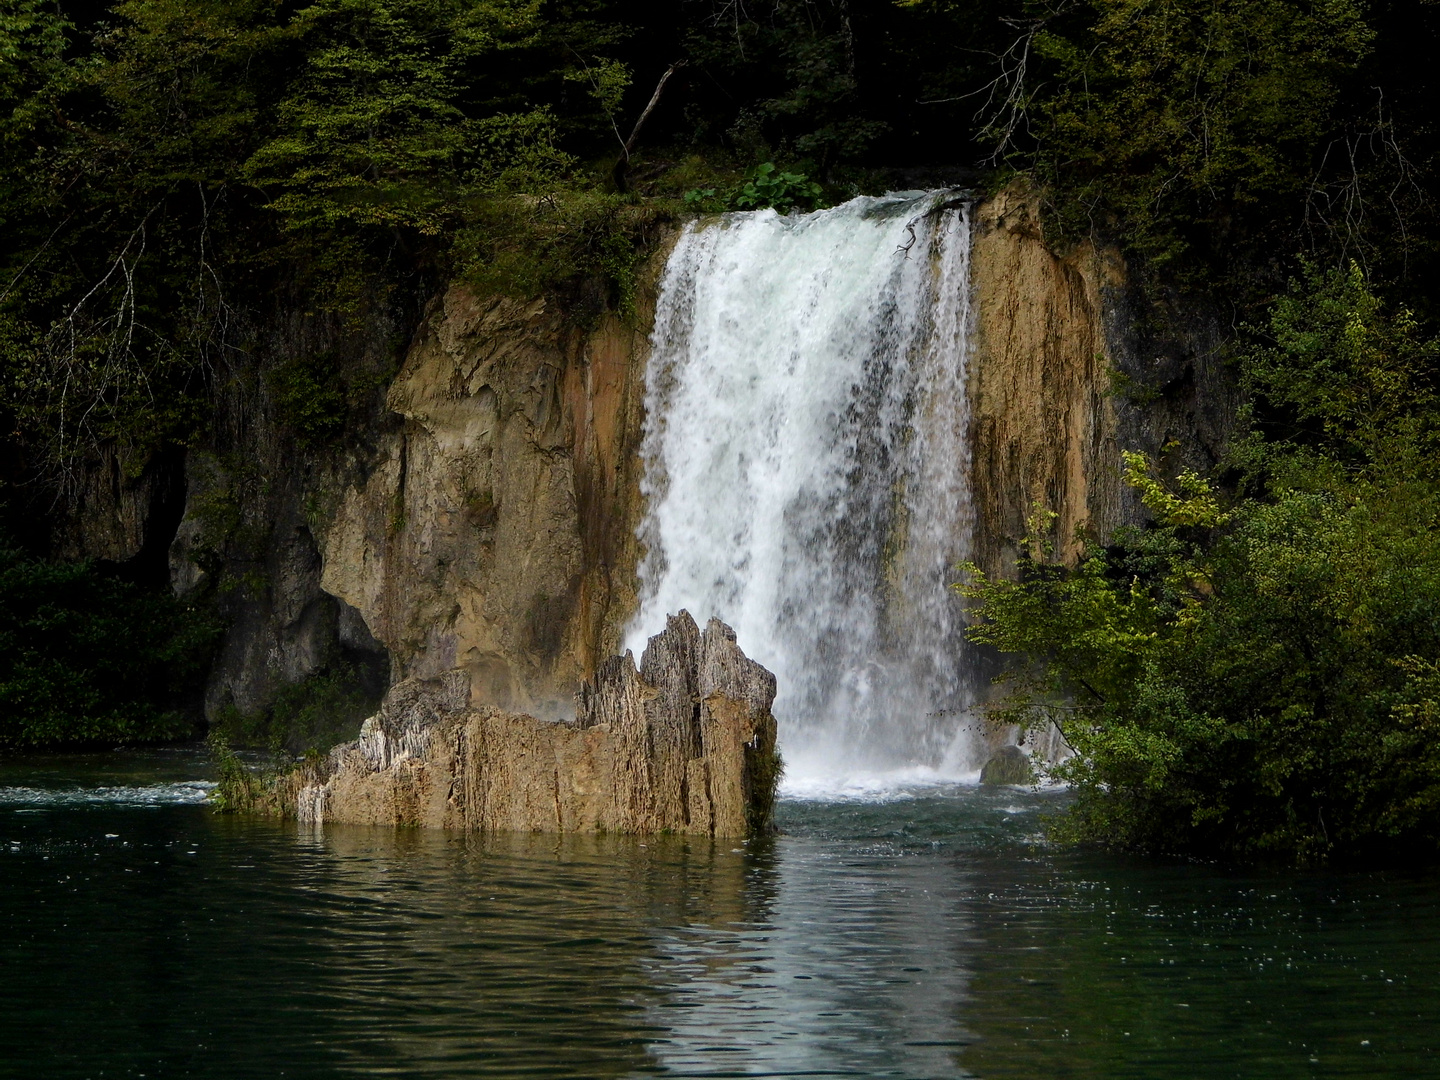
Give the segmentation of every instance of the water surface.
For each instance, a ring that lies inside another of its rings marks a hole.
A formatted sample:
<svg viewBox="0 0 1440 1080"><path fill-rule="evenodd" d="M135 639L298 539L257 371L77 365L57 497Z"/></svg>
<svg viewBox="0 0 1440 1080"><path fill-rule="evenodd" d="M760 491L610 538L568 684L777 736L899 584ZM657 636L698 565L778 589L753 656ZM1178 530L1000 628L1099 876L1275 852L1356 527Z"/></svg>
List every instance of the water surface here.
<svg viewBox="0 0 1440 1080"><path fill-rule="evenodd" d="M437 832L327 827L322 831L210 813L204 760L193 750L0 762L0 1075L8 1077L748 1077L1440 1077L1440 882L1433 874L1236 872L1203 865L1055 852L1036 843L1040 818L1059 796L959 787L881 802L783 802L784 836L745 845L662 838L508 836L484 839Z"/></svg>

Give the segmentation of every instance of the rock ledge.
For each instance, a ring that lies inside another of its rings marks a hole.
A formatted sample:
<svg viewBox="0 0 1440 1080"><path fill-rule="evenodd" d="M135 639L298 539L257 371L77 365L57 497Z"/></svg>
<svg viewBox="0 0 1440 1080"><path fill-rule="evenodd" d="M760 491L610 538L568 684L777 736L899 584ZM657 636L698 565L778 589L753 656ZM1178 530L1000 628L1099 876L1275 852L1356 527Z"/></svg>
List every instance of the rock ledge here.
<svg viewBox="0 0 1440 1080"><path fill-rule="evenodd" d="M663 831L734 838L768 831L780 762L775 749L776 725L770 710L776 691L775 677L740 651L731 628L713 618L702 633L684 610L648 642L637 670L632 653L606 660L576 695L576 720L557 723L470 704L469 677L461 670L395 684L357 739L273 779L251 807L306 821L425 826L484 831L656 833Z"/></svg>

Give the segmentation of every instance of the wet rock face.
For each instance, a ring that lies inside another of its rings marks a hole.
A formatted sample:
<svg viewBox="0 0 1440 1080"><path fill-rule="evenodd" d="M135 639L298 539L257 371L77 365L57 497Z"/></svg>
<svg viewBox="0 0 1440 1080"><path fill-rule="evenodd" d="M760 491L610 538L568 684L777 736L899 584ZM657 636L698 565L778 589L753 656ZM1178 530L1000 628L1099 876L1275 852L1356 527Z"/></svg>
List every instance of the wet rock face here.
<svg viewBox="0 0 1440 1080"><path fill-rule="evenodd" d="M552 722L472 704L469 675L459 668L432 679L409 679L394 686L357 741L336 748L326 760L281 777L264 805L302 820L443 827L469 830L675 832L726 838L767 832L780 765L775 750L776 724L770 710L776 691L774 675L742 653L729 626L712 619L703 633L683 610L649 641L638 668L631 653L607 659L577 693L575 721Z"/></svg>
<svg viewBox="0 0 1440 1080"><path fill-rule="evenodd" d="M1013 786L1022 786L1032 784L1035 780L1034 770L1028 757L1018 746L1006 745L1001 747L988 759L981 772L981 783L986 785Z"/></svg>
<svg viewBox="0 0 1440 1080"><path fill-rule="evenodd" d="M616 649L635 606L636 528L642 512L638 455L653 278L665 262L658 252L640 275L637 318L631 323L610 312L583 335L566 314L544 301L479 295L461 284L448 289L421 328L388 392L387 407L400 422L379 441L363 478L343 488L316 537L324 561L319 587L355 608L393 659L395 679L433 677L454 667L467 670L476 701L552 719L565 716L577 685Z"/></svg>
<svg viewBox="0 0 1440 1080"><path fill-rule="evenodd" d="M1036 504L1056 513L1052 534L1059 557L1070 563L1083 551L1082 533L1106 541L1118 526L1140 524L1147 516L1135 492L1123 483L1120 450L1137 450L1162 459L1167 469L1209 469L1219 459L1230 437L1239 400L1232 374L1222 361L1226 333L1218 314L1199 300L1162 311L1144 293L1119 252L1086 241L1058 254L1046 239L1038 194L1016 183L976 207L972 264L975 293L975 332L970 381L972 450L971 477L976 523L972 557L988 574L1010 574Z"/></svg>

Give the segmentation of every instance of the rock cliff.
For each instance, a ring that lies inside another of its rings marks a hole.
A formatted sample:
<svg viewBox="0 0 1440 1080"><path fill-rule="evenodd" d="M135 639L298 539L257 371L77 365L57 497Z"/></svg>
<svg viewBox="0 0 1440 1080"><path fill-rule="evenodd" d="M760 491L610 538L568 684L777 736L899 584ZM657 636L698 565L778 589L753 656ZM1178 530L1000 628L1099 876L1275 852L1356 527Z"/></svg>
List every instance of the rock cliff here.
<svg viewBox="0 0 1440 1080"><path fill-rule="evenodd" d="M415 313L414 321L368 319L358 337L300 318L260 343L259 378L225 385L212 435L188 451L168 522L151 512L145 529L130 524L165 477L117 486L93 485L116 506L87 508L98 536L134 537L127 551L111 540L94 552L131 559L154 534L176 592L217 588L228 625L204 701L208 716L262 711L280 690L340 664L372 680L376 694L395 682L465 669L478 701L551 719L564 715L579 681L615 650L635 604L636 528L641 511L636 447L643 418L643 383L656 281L668 248L664 238L637 273L634 310L581 320L553 298L522 301L453 284ZM299 439L275 400L273 373L300 356L346 366L353 383L376 387L324 441Z"/></svg>
<svg viewBox="0 0 1440 1080"><path fill-rule="evenodd" d="M971 371L972 490L976 512L975 561L990 574L1011 569L1031 511L1037 504L1057 514L1052 530L1058 553L1068 560L1079 555L1081 530L1105 541L1118 525L1142 521L1144 510L1121 479L1120 450L1139 450L1165 459L1167 468L1210 468L1222 453L1238 402L1235 389L1222 363L1223 327L1204 303L1170 300L1167 311L1133 281L1119 252L1084 242L1060 254L1045 239L1039 195L1022 185L1012 185L976 207L972 262L976 308L975 343Z"/></svg>
<svg viewBox="0 0 1440 1080"><path fill-rule="evenodd" d="M317 539L323 563L320 588L355 608L394 660L395 678L429 677L456 666L467 671L480 699L500 707L557 716L581 679L617 646L622 625L634 607L635 532L639 517L638 446L648 328L643 317L630 324L611 314L579 343L568 342L565 318L542 302L479 296L461 285L450 289L419 335L389 391L388 407L404 421L380 445L366 479L345 489Z"/></svg>
<svg viewBox="0 0 1440 1080"><path fill-rule="evenodd" d="M66 556L153 563L179 593L221 583L221 607L230 624L209 684L206 713L263 710L279 690L341 661L370 679L377 695L388 685L463 670L472 703L551 720L566 716L575 690L614 654L636 605L644 383L658 279L669 250L662 241L640 268L633 313L606 312L583 326L554 299L517 300L453 284L426 304L346 330L294 312L275 314L271 331L257 332L258 376L224 383L209 440L150 463L98 462L83 484L76 526L63 529ZM1071 558L1082 527L1102 538L1144 513L1119 478L1119 449L1164 453L1169 467L1209 467L1223 449L1236 398L1219 357L1224 328L1201 304L1158 315L1116 254L1087 244L1060 253L1046 240L1037 196L1017 186L975 206L973 261L976 336L970 378L975 560L992 573L1012 567L1029 510L1037 502L1056 512L1055 539ZM288 432L271 375L296 359L342 357L369 392L338 433L309 442Z"/></svg>
<svg viewBox="0 0 1440 1080"><path fill-rule="evenodd" d="M776 725L770 709L776 690L774 676L741 652L729 627L712 619L703 634L683 611L649 642L637 670L632 654L607 659L577 693L574 721L547 721L473 702L469 674L463 668L397 683L354 742L337 747L322 761L297 767L256 792L251 806L313 822L430 826L480 831L683 833L733 838L768 831L779 766L775 750Z"/></svg>

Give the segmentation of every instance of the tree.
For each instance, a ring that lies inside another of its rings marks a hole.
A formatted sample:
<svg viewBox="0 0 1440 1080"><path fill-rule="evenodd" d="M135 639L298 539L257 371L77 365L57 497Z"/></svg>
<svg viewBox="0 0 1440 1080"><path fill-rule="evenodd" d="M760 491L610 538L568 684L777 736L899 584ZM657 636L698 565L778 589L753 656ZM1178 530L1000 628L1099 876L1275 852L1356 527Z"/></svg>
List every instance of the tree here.
<svg viewBox="0 0 1440 1080"><path fill-rule="evenodd" d="M1078 796L1067 827L1073 837L1119 846L1246 856L1269 854L1309 861L1376 853L1391 845L1440 853L1440 753L1436 740L1436 664L1440 657L1440 473L1433 449L1437 419L1433 386L1440 369L1440 344L1422 338L1408 312L1387 313L1357 269L1312 272L1274 307L1267 340L1244 353L1241 372L1255 396L1253 434L1232 455L1242 497L1227 509L1211 482L1187 472L1164 484L1140 455L1127 455L1127 481L1139 490L1154 522L1119 534L1104 548L1093 542L1073 570L1050 561L1044 548L1031 546L1015 581L989 580L974 570L960 590L977 604L972 639L1024 658L997 720L1058 725L1076 755L1052 768L1052 775L1074 784Z"/></svg>

